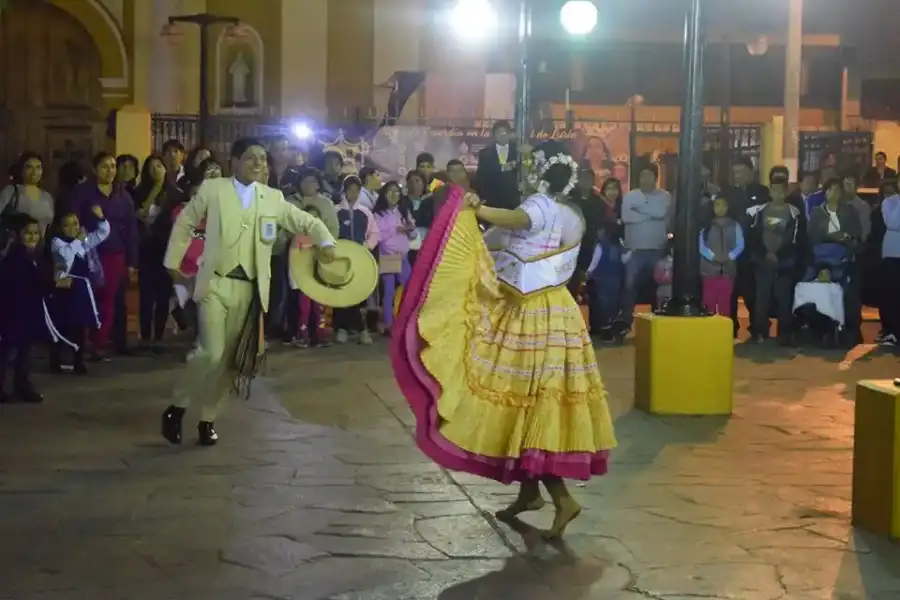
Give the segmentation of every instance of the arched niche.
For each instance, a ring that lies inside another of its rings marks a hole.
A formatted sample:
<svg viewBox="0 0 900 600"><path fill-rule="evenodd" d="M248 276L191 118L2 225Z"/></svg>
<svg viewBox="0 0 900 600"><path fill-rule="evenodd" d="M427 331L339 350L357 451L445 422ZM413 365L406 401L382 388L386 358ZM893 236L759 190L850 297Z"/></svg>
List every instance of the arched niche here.
<svg viewBox="0 0 900 600"><path fill-rule="evenodd" d="M216 112L220 114L247 115L262 115L264 104L264 44L258 31L251 26L242 23L238 29L241 35L231 35L228 27L222 30L217 39L215 51L215 104Z"/></svg>

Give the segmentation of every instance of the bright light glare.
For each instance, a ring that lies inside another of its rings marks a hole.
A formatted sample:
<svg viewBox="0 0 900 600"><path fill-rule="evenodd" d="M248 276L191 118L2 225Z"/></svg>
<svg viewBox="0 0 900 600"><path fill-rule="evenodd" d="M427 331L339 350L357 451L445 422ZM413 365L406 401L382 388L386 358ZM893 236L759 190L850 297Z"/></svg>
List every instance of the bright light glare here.
<svg viewBox="0 0 900 600"><path fill-rule="evenodd" d="M598 9L591 0L568 0L561 9L560 20L563 27L570 35L585 35L593 31L598 22Z"/></svg>
<svg viewBox="0 0 900 600"><path fill-rule="evenodd" d="M486 39L496 30L497 22L497 12L488 0L458 0L449 15L451 26L456 36L466 39Z"/></svg>
<svg viewBox="0 0 900 600"><path fill-rule="evenodd" d="M312 131L308 125L301 123L297 123L292 126L292 131L293 135L299 139L304 140L310 138L312 135Z"/></svg>

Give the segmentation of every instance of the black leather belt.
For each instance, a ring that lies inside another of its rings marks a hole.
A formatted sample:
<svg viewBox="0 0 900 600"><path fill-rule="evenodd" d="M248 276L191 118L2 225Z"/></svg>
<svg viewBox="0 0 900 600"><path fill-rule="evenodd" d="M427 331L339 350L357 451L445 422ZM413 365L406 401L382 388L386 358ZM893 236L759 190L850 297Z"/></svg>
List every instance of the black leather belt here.
<svg viewBox="0 0 900 600"><path fill-rule="evenodd" d="M217 276L235 280L247 282L251 283L256 280L249 278L244 269L240 265L228 273L223 275L217 271L215 273Z"/></svg>

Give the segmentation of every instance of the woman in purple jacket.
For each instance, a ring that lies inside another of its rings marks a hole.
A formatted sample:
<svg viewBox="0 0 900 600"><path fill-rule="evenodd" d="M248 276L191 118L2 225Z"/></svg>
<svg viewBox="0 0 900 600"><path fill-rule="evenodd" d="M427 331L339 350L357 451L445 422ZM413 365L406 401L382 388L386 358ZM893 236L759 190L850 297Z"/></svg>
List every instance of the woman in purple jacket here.
<svg viewBox="0 0 900 600"><path fill-rule="evenodd" d="M116 315L116 297L120 290L136 274L137 256L137 219L132 199L124 188L115 184L116 170L116 158L108 152L99 152L93 159L94 176L74 191L73 206L86 232L94 232L100 223L92 208L98 205L109 222L110 234L97 250L102 273L95 278L100 326L92 335L92 357L96 360L107 360L107 347ZM124 314L118 317L124 319Z"/></svg>

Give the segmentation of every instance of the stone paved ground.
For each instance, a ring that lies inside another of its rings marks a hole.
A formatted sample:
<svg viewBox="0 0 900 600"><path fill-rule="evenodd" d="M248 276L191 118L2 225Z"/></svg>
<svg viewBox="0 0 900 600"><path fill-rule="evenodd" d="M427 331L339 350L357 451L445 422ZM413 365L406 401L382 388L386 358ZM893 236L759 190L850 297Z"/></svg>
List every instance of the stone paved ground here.
<svg viewBox="0 0 900 600"><path fill-rule="evenodd" d="M443 471L422 457L410 439L410 414L394 387L382 349L350 347L308 352L286 351L272 356L269 374L250 403L237 403L219 424L223 442L213 449L167 447L157 438L157 421L177 365L173 360L132 358L96 367L90 378L44 381L48 402L40 407L1 407L0 421L0 598L19 600L214 600L286 599L309 600L617 600L715 598L746 600L900 599L900 549L854 531L849 524L853 381L863 378L900 375L896 357L819 355L794 357L767 349L742 350L736 366L737 407L732 419L661 419L630 411L632 349L602 348L599 353L616 413L620 443L610 475L575 489L586 510L570 529L567 546L542 544L529 525L514 532L488 514L509 501L514 489ZM547 526L550 511L529 518L532 525Z"/></svg>

